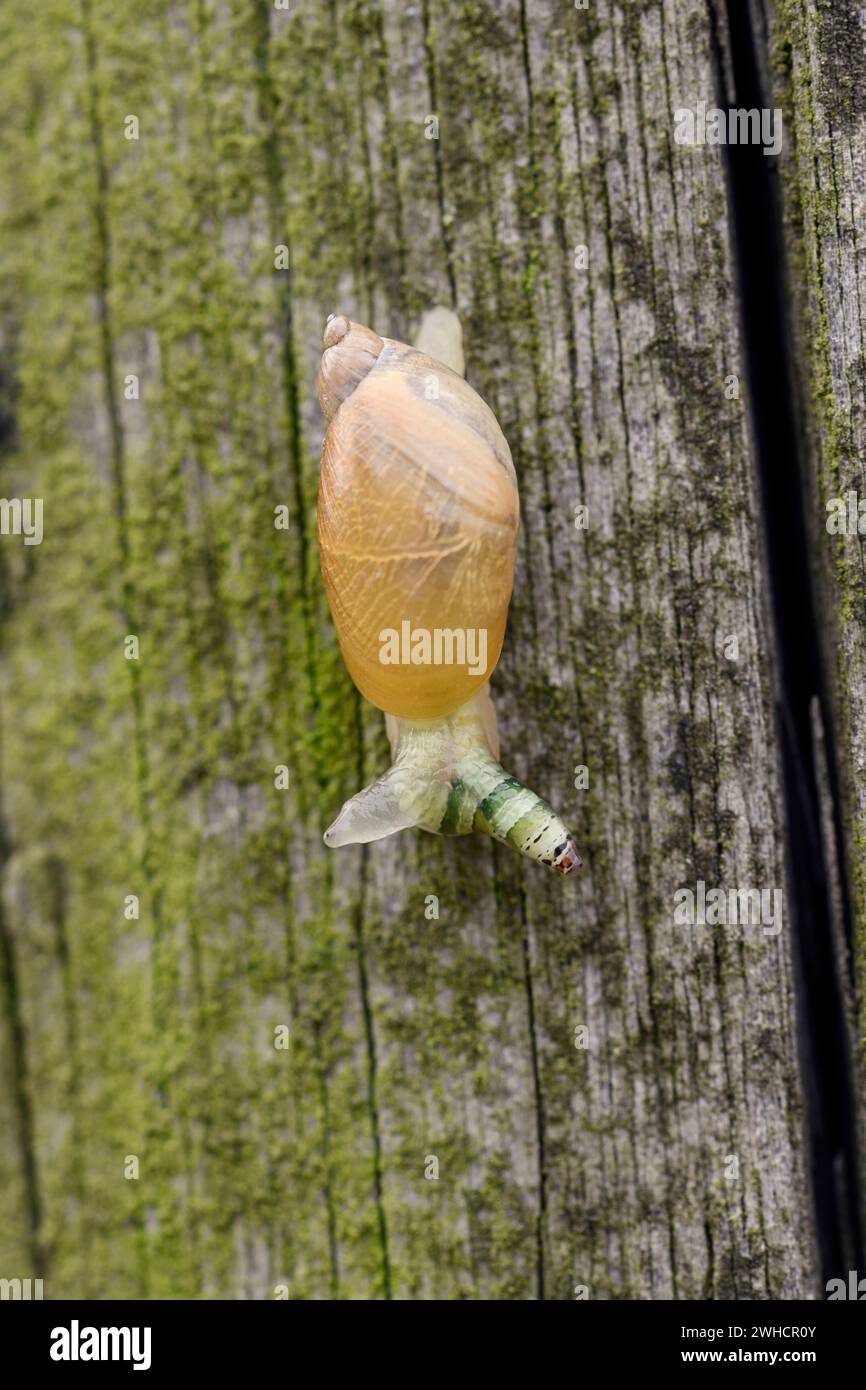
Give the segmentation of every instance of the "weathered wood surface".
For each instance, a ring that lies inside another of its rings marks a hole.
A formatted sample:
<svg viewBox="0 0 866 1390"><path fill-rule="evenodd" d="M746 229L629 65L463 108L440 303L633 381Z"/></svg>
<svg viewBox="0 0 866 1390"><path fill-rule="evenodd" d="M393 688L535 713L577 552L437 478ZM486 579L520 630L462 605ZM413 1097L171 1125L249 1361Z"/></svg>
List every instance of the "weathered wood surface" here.
<svg viewBox="0 0 866 1390"><path fill-rule="evenodd" d="M839 761L844 792L858 976L862 1079L864 1026L862 985L866 939L866 785L866 623L862 533L866 535L866 520L858 509L866 497L866 326L863 321L866 289L866 5L852 0L831 7L801 0L788 0L774 16L775 99L785 106L787 138L782 184L790 243L796 249L791 273L799 331L798 346L808 404L813 481L814 544L825 589L824 610L828 618L828 650L842 736ZM860 534L849 525L852 492ZM838 522L840 504L846 516L842 528Z"/></svg>
<svg viewBox="0 0 866 1390"><path fill-rule="evenodd" d="M2 493L45 498L44 544L2 540L3 1088L0 1094L0 1274L44 1274L47 1296L150 1297L330 1297L573 1297L792 1297L816 1289L787 931L674 927L674 891L681 886L785 887L767 627L744 388L730 400L725 379L742 371L721 151L674 145L672 111L715 96L706 5L490 0L346 3L142 3L127 17L106 0L9 0L3 11L2 286L7 430ZM321 419L313 390L325 314L337 308L410 341L425 307L454 302L465 325L468 378L495 409L514 452L524 510L517 580L503 659L494 681L505 764L571 819L588 866L580 882L558 881L483 839L447 842L419 834L329 854L320 835L344 798L387 765L382 719L356 696L340 662L318 572L314 520ZM863 196L863 108L854 89L839 166L834 131L800 167L803 202L836 171L836 203L810 219L810 307L819 318L827 477L834 477L839 400L848 392L848 428L862 431L862 340L838 297L840 277L862 278L856 229ZM812 77L836 54L815 4L773 14L780 34L796 31L799 122ZM861 624L854 604L844 610L848 671L863 665ZM274 270L274 246L286 243L292 270ZM274 789L276 765L289 765L290 790ZM141 400L124 398L127 374L140 377ZM128 633L140 637L140 660L124 659ZM140 896L140 920L123 916L128 894ZM273 527L278 505L290 506L290 530ZM277 1025L290 1025L289 1050L274 1048ZM589 789L574 788L575 765L589 767Z"/></svg>

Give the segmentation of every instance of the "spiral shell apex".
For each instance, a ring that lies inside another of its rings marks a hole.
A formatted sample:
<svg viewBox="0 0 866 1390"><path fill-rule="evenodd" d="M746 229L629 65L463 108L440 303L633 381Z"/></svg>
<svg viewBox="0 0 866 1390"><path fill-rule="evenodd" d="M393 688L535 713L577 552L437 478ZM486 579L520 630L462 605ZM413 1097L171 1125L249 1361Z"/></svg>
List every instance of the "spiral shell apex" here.
<svg viewBox="0 0 866 1390"><path fill-rule="evenodd" d="M438 719L462 707L482 689L499 660L513 583L519 511L515 474L508 446L493 414L473 389L455 372L419 351L337 315L328 320L318 381L319 398L328 423L322 458L318 513L318 534L323 576L342 652L352 678L365 697L388 714L415 719Z"/></svg>
<svg viewBox="0 0 866 1390"><path fill-rule="evenodd" d="M350 395L375 364L384 346L384 340L367 327L353 323L344 316L333 314L327 321L323 341L324 350L319 370L317 383L319 400L326 420L330 422L343 400Z"/></svg>

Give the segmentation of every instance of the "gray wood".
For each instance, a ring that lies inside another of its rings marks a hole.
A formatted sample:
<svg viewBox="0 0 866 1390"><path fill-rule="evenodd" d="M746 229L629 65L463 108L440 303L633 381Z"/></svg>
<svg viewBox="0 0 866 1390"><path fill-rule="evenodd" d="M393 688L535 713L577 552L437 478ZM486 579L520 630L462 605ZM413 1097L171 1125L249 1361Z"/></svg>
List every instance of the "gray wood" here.
<svg viewBox="0 0 866 1390"><path fill-rule="evenodd" d="M782 806L772 709L772 665L721 150L675 144L673 110L715 100L708 8L703 4L415 2L170 4L121 17L109 0L8 2L0 27L11 43L2 104L4 345L18 380L3 488L46 499L43 545L3 539L3 911L0 1272L45 1274L47 1296L273 1297L530 1298L753 1298L809 1296L817 1291L788 931L675 925L678 888L785 888ZM383 720L357 697L342 667L318 572L314 519L321 418L313 389L325 316L336 309L409 341L434 302L456 306L464 327L467 378L494 408L515 456L523 517L516 586L502 661L494 680L504 765L555 805L574 828L588 867L578 882L557 880L485 839L442 841L414 832L365 848L326 852L320 835L346 797L388 765ZM771 38L790 35L797 122L807 122L812 78L846 91L845 116L825 116L813 162L800 142L783 157L805 213L804 372L816 371L822 488L841 457L859 478L863 391L858 235L863 199L863 109L841 29L810 3L773 11ZM860 631L860 548L847 561L839 600L853 765L858 766ZM274 270L275 245L290 247L291 270ZM124 398L126 374L140 376L141 400ZM140 636L139 661L124 658L127 633ZM272 524L277 505L290 506L288 533ZM126 895L140 896L140 919L124 918ZM139 140L124 139L126 115L139 116Z"/></svg>

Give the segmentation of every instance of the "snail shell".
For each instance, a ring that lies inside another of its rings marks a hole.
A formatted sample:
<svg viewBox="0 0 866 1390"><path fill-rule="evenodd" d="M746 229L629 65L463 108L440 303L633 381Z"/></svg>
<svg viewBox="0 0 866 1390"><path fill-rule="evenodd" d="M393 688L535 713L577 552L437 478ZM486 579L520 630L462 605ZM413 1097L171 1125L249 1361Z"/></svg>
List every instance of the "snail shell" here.
<svg viewBox="0 0 866 1390"><path fill-rule="evenodd" d="M370 702L391 715L431 720L451 714L479 693L499 660L513 584L519 514L516 478L508 444L490 408L462 378L440 362L403 343L384 338L340 315L328 322L318 382L319 399L328 422L322 457L318 507L318 537L323 577L344 660L355 684ZM383 632L401 633L406 622L415 630L485 633L483 670L455 662L439 664L383 663Z"/></svg>

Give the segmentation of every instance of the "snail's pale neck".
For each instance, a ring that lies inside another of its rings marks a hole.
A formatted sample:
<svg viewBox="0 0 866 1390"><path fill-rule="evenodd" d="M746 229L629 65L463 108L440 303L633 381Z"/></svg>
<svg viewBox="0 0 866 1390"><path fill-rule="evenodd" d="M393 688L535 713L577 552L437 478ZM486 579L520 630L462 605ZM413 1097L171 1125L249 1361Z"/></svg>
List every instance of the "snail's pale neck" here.
<svg viewBox="0 0 866 1390"><path fill-rule="evenodd" d="M430 719L402 718L398 720L399 740L394 762L399 763L402 757L416 757L419 750L425 750L429 759L439 765L443 773L453 774L458 763L470 750L483 751L493 757L481 716L479 698L475 697L450 715Z"/></svg>
<svg viewBox="0 0 866 1390"><path fill-rule="evenodd" d="M343 401L350 395L369 372L382 352L384 341L369 328L351 321L343 315L335 315L328 319L324 336L324 348L317 380L319 401L326 420L330 423Z"/></svg>

